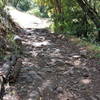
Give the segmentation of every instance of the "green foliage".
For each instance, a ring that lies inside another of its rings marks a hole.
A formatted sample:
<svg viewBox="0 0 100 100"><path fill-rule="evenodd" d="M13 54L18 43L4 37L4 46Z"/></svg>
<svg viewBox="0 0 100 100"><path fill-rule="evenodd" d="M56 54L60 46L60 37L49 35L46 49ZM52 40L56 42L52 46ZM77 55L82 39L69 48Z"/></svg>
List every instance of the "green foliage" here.
<svg viewBox="0 0 100 100"><path fill-rule="evenodd" d="M37 6L35 7L34 7L30 10L27 12L30 14L36 15L38 17L47 18L48 16L47 12L45 12L45 8L41 13L40 9L41 8Z"/></svg>
<svg viewBox="0 0 100 100"><path fill-rule="evenodd" d="M40 16L41 16L40 12L38 7L34 8L28 11L29 14L33 14L39 17Z"/></svg>
<svg viewBox="0 0 100 100"><path fill-rule="evenodd" d="M32 8L33 5L34 7L32 0L9 0L9 3L16 8L17 8L23 11L26 11Z"/></svg>
<svg viewBox="0 0 100 100"><path fill-rule="evenodd" d="M100 59L100 54L95 54L95 58L96 58ZM100 64L100 62L97 63Z"/></svg>
<svg viewBox="0 0 100 100"><path fill-rule="evenodd" d="M21 10L26 11L30 9L31 7L31 2L28 0L21 0L18 5L18 6Z"/></svg>
<svg viewBox="0 0 100 100"><path fill-rule="evenodd" d="M99 0L12 0L15 2L15 6L17 3L17 7L18 7L22 10L26 11L29 10L28 12L31 14L34 14L39 17L50 17L54 23L51 25L52 29L53 30L58 33L64 34L68 34L75 35L82 38L92 42L96 42L94 41L99 37L100 31L95 31L93 30L100 27L99 18L100 20L100 2ZM92 16L91 18L92 14L94 14L93 17ZM84 3L82 6L82 2ZM31 2L33 1L33 3ZM81 6L80 4L81 2Z"/></svg>
<svg viewBox="0 0 100 100"><path fill-rule="evenodd" d="M37 5L37 3L33 2L33 4L30 10L28 10L28 13L38 16L39 17L46 18L50 17L48 15L48 7L46 6L41 5Z"/></svg>
<svg viewBox="0 0 100 100"><path fill-rule="evenodd" d="M9 33L6 37L8 41L8 42L11 47L13 53L18 55L20 51L18 50L20 49L18 45L16 43L14 39L14 34L13 33Z"/></svg>
<svg viewBox="0 0 100 100"><path fill-rule="evenodd" d="M95 42L98 32L97 30L97 32L93 31L96 27L96 23L92 23L95 21L89 19L91 18L89 17L87 12L84 12L82 8L79 6L78 1L82 1L80 0L33 0L40 6L48 6L48 10L46 11L52 16L50 16L54 23L52 24L54 25L51 25L52 30L53 30L58 33L75 35L82 38L92 42ZM88 2L89 7L93 8L95 12L96 11L100 16L99 10L100 12L100 4L99 0L86 0L87 4Z"/></svg>
<svg viewBox="0 0 100 100"><path fill-rule="evenodd" d="M0 0L0 8L2 8L3 4L2 0Z"/></svg>
<svg viewBox="0 0 100 100"><path fill-rule="evenodd" d="M0 9L1 9L5 6L6 2L5 0L0 0Z"/></svg>

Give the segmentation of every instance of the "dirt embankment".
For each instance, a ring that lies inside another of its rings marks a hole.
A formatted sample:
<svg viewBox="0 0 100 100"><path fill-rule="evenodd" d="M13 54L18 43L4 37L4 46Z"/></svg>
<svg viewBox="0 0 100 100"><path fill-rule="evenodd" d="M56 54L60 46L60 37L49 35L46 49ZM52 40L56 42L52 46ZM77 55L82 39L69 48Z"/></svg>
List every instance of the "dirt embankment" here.
<svg viewBox="0 0 100 100"><path fill-rule="evenodd" d="M18 34L22 34L22 30L16 23L12 21L11 17L3 10L1 10L0 15L0 100L4 99L3 98L5 87L4 85L9 81L16 77L17 73L15 72L18 72L17 69L19 70L19 68L17 64L17 62L20 62L21 65L21 60L18 59L21 58L17 55L19 55L19 52L17 52L21 50L21 41L20 37L18 37ZM14 37L16 37L17 35L17 38ZM17 42L18 39L18 44Z"/></svg>

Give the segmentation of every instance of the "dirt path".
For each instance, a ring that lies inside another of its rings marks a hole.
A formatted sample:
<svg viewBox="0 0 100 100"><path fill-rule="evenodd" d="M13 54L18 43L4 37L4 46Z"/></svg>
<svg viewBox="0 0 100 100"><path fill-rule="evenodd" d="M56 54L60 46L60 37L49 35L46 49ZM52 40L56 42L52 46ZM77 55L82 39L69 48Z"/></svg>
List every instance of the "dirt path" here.
<svg viewBox="0 0 100 100"><path fill-rule="evenodd" d="M24 35L23 38L24 51L23 58L23 65L20 73L16 83L7 88L7 92L8 92L5 96L5 98L12 96L12 99L3 99L6 100L100 100L100 70L99 66L100 68L99 62L98 64L99 59L97 59L97 65L96 63L96 59L91 59L85 58L80 54L80 50L82 50L77 46L76 46L68 40L66 39L62 39L56 35L50 33L42 29L38 30L31 31L29 35Z"/></svg>
<svg viewBox="0 0 100 100"><path fill-rule="evenodd" d="M17 79L16 83L12 84L11 85L6 87L6 93L4 97L4 100L100 100L100 59L87 58L86 56L88 53L85 49L78 46L73 43L66 38L61 38L63 37L49 32L44 29L38 29L34 30L30 29L31 30L27 30L27 34L22 35L23 41L23 46L24 44L23 52L24 54L22 55L23 63L22 61L23 66L21 66L21 70Z"/></svg>
<svg viewBox="0 0 100 100"><path fill-rule="evenodd" d="M42 28L49 27L49 26L51 22L47 19L45 17L45 19L37 17L33 15L31 15L27 13L19 11L14 8L10 6L8 6L4 9L7 9L7 11L11 16L14 21L19 24L22 28L26 29L27 28Z"/></svg>

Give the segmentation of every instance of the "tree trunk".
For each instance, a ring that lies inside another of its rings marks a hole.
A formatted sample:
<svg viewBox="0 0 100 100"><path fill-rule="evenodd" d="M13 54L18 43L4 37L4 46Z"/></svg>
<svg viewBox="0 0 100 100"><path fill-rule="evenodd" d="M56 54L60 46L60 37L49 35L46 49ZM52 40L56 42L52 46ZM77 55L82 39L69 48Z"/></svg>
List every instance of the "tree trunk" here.
<svg viewBox="0 0 100 100"><path fill-rule="evenodd" d="M95 24L97 29L100 28L100 17L98 13L90 6L86 0L77 0L78 3L84 12L86 12L89 17L94 23ZM98 37L97 38L99 42L100 40L100 31L98 31Z"/></svg>
<svg viewBox="0 0 100 100"><path fill-rule="evenodd" d="M62 13L61 1L62 0L56 0L56 4L59 15L60 14Z"/></svg>
<svg viewBox="0 0 100 100"><path fill-rule="evenodd" d="M20 1L21 0L17 0L15 4L15 7L17 7L17 6Z"/></svg>

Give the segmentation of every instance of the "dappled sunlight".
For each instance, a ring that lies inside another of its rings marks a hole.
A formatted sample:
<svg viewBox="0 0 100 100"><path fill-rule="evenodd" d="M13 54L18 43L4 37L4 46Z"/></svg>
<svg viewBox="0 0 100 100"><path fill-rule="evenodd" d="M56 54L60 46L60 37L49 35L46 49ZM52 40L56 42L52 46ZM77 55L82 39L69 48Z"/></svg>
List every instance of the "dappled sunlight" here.
<svg viewBox="0 0 100 100"><path fill-rule="evenodd" d="M53 52L50 53L50 56L53 57L62 57L61 52L60 54L60 49L58 49L54 48Z"/></svg>
<svg viewBox="0 0 100 100"><path fill-rule="evenodd" d="M33 51L28 52L33 56L36 57L38 54L38 52L37 52L33 50Z"/></svg>
<svg viewBox="0 0 100 100"><path fill-rule="evenodd" d="M22 64L24 65L28 65L29 66L34 64L30 61L28 60L30 59L25 58L23 62L22 60Z"/></svg>
<svg viewBox="0 0 100 100"><path fill-rule="evenodd" d="M77 54L72 54L71 56L70 54L68 58L65 62L65 63L73 66L77 68L81 68L85 67L86 63L85 59L86 60L87 59L81 58L81 55Z"/></svg>
<svg viewBox="0 0 100 100"><path fill-rule="evenodd" d="M75 60L74 63L75 66L79 66L81 63L81 61L79 60Z"/></svg>
<svg viewBox="0 0 100 100"><path fill-rule="evenodd" d="M34 42L31 44L35 47L39 47L49 45L51 44L47 41L42 41L44 42Z"/></svg>
<svg viewBox="0 0 100 100"><path fill-rule="evenodd" d="M20 100L19 94L18 96L16 89L15 91L15 87L11 86L8 85L8 83L5 87L6 91L6 93L4 97L3 96L3 100Z"/></svg>
<svg viewBox="0 0 100 100"><path fill-rule="evenodd" d="M29 94L29 99L26 100L33 100L33 98L38 98L35 100L40 100L39 97L39 93L33 90L33 92L32 90Z"/></svg>
<svg viewBox="0 0 100 100"><path fill-rule="evenodd" d="M92 80L88 78L86 79L82 79L81 78L80 83L87 85L91 83L92 81Z"/></svg>
<svg viewBox="0 0 100 100"><path fill-rule="evenodd" d="M64 92L63 93L59 93L57 96L57 99L60 100L73 100L72 97L73 99L73 95L68 91L63 90Z"/></svg>
<svg viewBox="0 0 100 100"><path fill-rule="evenodd" d="M43 82L41 88L43 90L47 87L51 85L52 81L51 83L51 80L47 80Z"/></svg>
<svg viewBox="0 0 100 100"><path fill-rule="evenodd" d="M21 42L26 45L34 46L35 47L47 46L47 45L50 45L50 42L48 40L45 40L40 42L40 41L35 41L34 43L32 40L29 41L29 40L27 41L27 39L25 41ZM34 39L35 40L35 39ZM26 41L27 41L27 42Z"/></svg>
<svg viewBox="0 0 100 100"><path fill-rule="evenodd" d="M18 96L17 98L16 95L12 95L6 94L8 95L4 95L6 96L2 99L7 100L19 100Z"/></svg>
<svg viewBox="0 0 100 100"><path fill-rule="evenodd" d="M57 65L57 61L59 63L62 63L63 65L64 61L58 58L54 59L52 58L50 62L48 63L51 65Z"/></svg>

